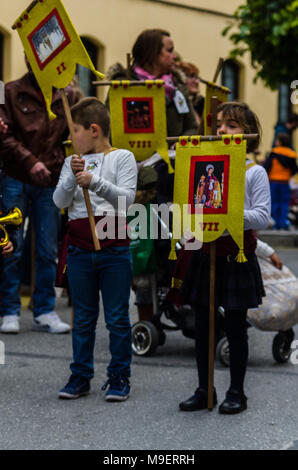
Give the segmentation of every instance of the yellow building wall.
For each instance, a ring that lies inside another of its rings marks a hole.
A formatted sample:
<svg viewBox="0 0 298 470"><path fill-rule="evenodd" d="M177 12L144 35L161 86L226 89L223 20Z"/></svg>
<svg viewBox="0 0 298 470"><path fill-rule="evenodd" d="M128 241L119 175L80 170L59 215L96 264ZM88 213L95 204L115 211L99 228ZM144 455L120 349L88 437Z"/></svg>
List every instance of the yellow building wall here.
<svg viewBox="0 0 298 470"><path fill-rule="evenodd" d="M63 0L64 4L79 34L93 40L100 48L98 69L104 73L109 66L116 62L126 63L126 54L131 51L132 46L138 34L143 30L149 28L163 28L170 32L175 43L176 50L181 56L183 60L193 62L199 67L201 76L206 79L212 80L219 57L227 58L231 45L228 39L221 36L221 32L231 20L231 16L239 4L244 3L238 0L230 0L226 2L219 0L173 0L164 5L161 0L84 0ZM278 106L278 94L265 88L262 82L253 85L254 70L250 67L248 54L241 63L242 67L240 91L242 100L247 102L258 114L263 128L263 139L261 149L264 152L270 149L273 136L273 128L277 120ZM17 33L11 30L11 26L19 14L29 5L30 1L26 0L15 0L5 3L5 9L1 9L0 30L5 36L4 61L4 82L19 78L25 71L22 46ZM100 87L98 92L100 99L104 98L106 91ZM200 91L204 92L203 84ZM210 10L216 13L212 14Z"/></svg>

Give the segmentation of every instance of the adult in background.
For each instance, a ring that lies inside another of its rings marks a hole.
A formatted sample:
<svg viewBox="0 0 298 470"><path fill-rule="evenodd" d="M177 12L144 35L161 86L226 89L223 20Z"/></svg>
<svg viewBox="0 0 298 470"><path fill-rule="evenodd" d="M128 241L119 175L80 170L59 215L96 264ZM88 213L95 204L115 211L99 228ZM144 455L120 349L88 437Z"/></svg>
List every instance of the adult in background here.
<svg viewBox="0 0 298 470"><path fill-rule="evenodd" d="M58 90L53 90L52 108L57 118L50 122L41 91L27 60L28 72L21 78L5 85L5 104L0 106L0 116L7 125L7 133L1 138L0 158L5 164L5 175L2 180L3 201L6 207L19 206L25 219L30 204L35 234L35 286L33 296L33 330L55 333L65 333L70 331L70 326L62 322L55 312L55 295L54 284L56 272L57 240L59 213L52 199L53 194L64 159L64 151L62 143L67 137L68 133L61 95ZM10 258L3 260L3 278L0 283L1 301L0 310L3 320L0 330L3 333L18 333L20 329L19 320L21 305L19 291L21 272L20 265L23 248L23 228L17 234L17 248ZM74 104L75 100L73 90L67 90L70 104Z"/></svg>
<svg viewBox="0 0 298 470"><path fill-rule="evenodd" d="M148 80L161 79L165 81L167 128L167 136L191 135L197 133L197 126L195 117L193 107L190 101L184 74L180 70L175 67L175 61L176 55L174 49L174 43L169 32L159 29L149 29L142 32L136 40L132 49L133 63L131 73L131 80ZM127 79L127 72L121 64L117 63L110 68L107 73L107 78L111 80L118 80Z"/></svg>
<svg viewBox="0 0 298 470"><path fill-rule="evenodd" d="M174 42L169 32L159 29L149 29L144 31L139 35L134 44L132 49L133 63L131 73L131 80L147 80L162 79L165 83L166 107L167 129L167 136L193 135L198 133L198 128L193 107L190 100L184 73L176 67L175 62L176 55L174 48ZM167 167L166 163L162 161L155 167L158 173L157 194L157 202L160 204L172 201L173 195L173 175L168 175ZM117 63L110 68L107 73L107 78L111 80L118 80L127 79L127 72L121 64Z"/></svg>
<svg viewBox="0 0 298 470"><path fill-rule="evenodd" d="M198 127L203 119L204 103L205 99L200 93L199 85L200 85L199 73L199 69L193 64L188 62L178 62L176 65L177 68L181 69L184 73L186 77L186 82L190 99L192 103L194 110Z"/></svg>
<svg viewBox="0 0 298 470"><path fill-rule="evenodd" d="M279 133L275 141L275 146L265 161L263 165L268 174L270 184L271 200L271 215L274 220L274 229L280 229L289 230L290 224L288 217L289 208L291 196L291 191L289 183L291 177L298 172L297 161L297 155L295 151L290 148L290 136L285 133Z"/></svg>

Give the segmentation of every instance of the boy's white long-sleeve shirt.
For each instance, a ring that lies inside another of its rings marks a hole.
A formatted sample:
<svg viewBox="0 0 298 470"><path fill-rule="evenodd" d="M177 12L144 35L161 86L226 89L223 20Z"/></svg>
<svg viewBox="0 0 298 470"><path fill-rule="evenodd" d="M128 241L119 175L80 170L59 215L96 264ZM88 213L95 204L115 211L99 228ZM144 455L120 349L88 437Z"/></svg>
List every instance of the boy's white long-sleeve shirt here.
<svg viewBox="0 0 298 470"><path fill-rule="evenodd" d="M104 153L86 155L82 156L85 162L85 171L91 172L93 176L89 187L89 191L92 211L95 216L110 215L124 215L128 207L134 202L137 182L137 166L134 156L130 151L122 149L116 149L104 155ZM76 179L70 165L72 157L67 157L63 165L58 183L53 195L54 204L59 208L68 208L68 216L70 220L79 219L88 217L83 191L81 187L77 185ZM125 197L125 204L118 208L118 197Z"/></svg>

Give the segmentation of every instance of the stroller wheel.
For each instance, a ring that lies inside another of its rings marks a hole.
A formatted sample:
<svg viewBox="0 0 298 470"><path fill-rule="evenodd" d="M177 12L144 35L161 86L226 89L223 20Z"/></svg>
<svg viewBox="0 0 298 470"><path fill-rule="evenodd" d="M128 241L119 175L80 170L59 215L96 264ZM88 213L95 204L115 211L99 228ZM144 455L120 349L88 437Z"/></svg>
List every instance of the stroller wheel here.
<svg viewBox="0 0 298 470"><path fill-rule="evenodd" d="M216 356L219 361L225 366L228 367L230 362L229 349L228 341L226 337L222 337L217 344L216 349Z"/></svg>
<svg viewBox="0 0 298 470"><path fill-rule="evenodd" d="M155 350L160 343L160 337L159 332L155 325L149 321L141 321L134 324L132 328L132 349L134 354L140 356L150 356Z"/></svg>
<svg viewBox="0 0 298 470"><path fill-rule="evenodd" d="M286 363L289 359L292 351L291 348L291 343L294 335L289 334L290 330L284 332L280 332L274 337L272 347L272 353L275 360L280 363Z"/></svg>

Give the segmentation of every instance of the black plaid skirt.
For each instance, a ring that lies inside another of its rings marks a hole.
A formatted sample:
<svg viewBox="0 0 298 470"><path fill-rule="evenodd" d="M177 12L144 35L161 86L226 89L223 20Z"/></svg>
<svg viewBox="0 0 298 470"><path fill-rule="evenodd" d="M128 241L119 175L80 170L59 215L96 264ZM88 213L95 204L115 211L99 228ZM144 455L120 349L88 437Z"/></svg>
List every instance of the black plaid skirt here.
<svg viewBox="0 0 298 470"><path fill-rule="evenodd" d="M215 288L215 307L223 306L226 310L236 310L252 308L257 308L262 302L262 297L266 296L263 284L260 268L255 253L251 254L246 254L247 262L243 263L239 263L232 259L226 256L216 256L216 263ZM210 283L210 255L198 249L192 257L185 277L181 288L179 292L186 301L194 307L208 307L210 303L209 299Z"/></svg>

